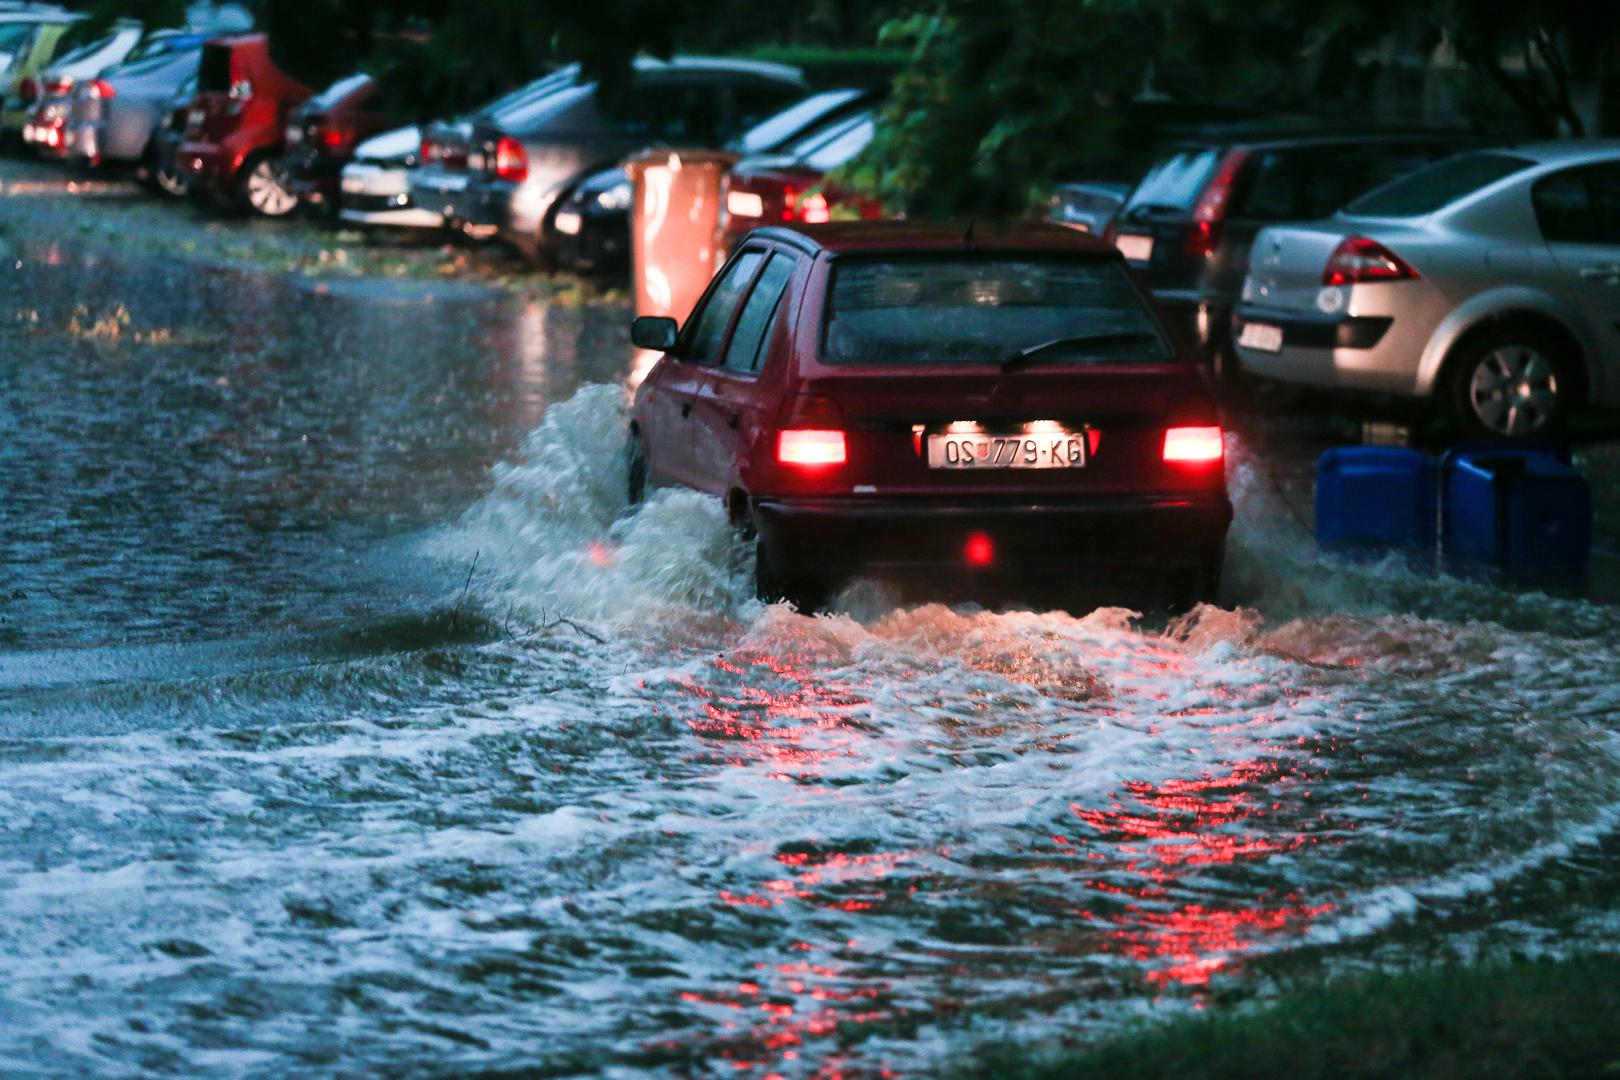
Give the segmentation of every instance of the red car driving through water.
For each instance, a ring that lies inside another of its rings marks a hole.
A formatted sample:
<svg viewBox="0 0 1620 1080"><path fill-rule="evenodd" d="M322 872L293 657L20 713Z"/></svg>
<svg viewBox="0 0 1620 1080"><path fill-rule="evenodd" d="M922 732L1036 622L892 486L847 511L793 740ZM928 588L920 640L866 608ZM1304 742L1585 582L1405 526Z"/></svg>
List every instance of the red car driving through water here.
<svg viewBox="0 0 1620 1080"><path fill-rule="evenodd" d="M684 325L651 316L634 321L635 344L664 352L635 395L628 452L630 499L639 501L650 481L673 482L720 496L737 526L758 539L758 593L812 609L853 574L919 578L937 593L993 594L1040 603L1111 595L1121 584L1150 588L1177 607L1211 597L1218 581L1231 510L1224 479L1223 442L1216 406L1190 355L1179 352L1114 247L1060 226L1030 225L999 233L886 221L758 229L741 242Z"/></svg>

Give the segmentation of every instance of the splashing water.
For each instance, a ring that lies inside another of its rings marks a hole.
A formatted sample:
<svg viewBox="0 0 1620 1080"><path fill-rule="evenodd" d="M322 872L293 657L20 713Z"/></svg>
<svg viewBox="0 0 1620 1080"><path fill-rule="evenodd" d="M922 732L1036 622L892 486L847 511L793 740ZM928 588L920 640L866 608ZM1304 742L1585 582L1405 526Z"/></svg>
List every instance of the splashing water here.
<svg viewBox="0 0 1620 1080"><path fill-rule="evenodd" d="M1382 569L1322 565L1238 446L1229 608L1204 606L1158 630L1118 608L1076 614L894 606L863 590L855 613L810 617L752 600L747 563L716 500L671 490L625 505L623 392L595 386L551 410L486 496L430 542L433 556L473 570L469 591L492 617L586 619L606 643L562 632L428 651L389 674L413 691L316 722L243 730L36 743L0 759L1 1035L27 1061L70 1062L86 1071L343 1071L523 1069L568 1073L826 1076L941 1070L985 1032L983 1018L1021 1040L1073 1034L1160 1003L1255 986L1257 973L1297 955L1362 956L1408 933L1462 940L1465 925L1508 944L1556 924L1558 904L1534 891L1549 867L1592 875L1620 813L1619 655L1610 611L1572 601L1505 600L1491 590ZM1511 896L1511 918L1479 913Z"/></svg>

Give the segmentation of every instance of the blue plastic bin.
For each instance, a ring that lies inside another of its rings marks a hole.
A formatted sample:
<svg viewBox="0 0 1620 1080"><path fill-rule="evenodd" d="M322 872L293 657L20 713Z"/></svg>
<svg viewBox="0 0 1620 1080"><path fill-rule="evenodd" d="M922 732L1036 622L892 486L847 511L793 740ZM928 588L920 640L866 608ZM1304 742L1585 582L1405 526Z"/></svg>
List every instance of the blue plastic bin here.
<svg viewBox="0 0 1620 1080"><path fill-rule="evenodd" d="M1316 536L1320 548L1342 554L1376 556L1394 551L1432 558L1436 539L1436 466L1432 459L1418 451L1401 447L1360 446L1329 449L1318 460L1316 486Z"/></svg>
<svg viewBox="0 0 1620 1080"><path fill-rule="evenodd" d="M1585 479L1568 464L1567 455L1547 448L1479 447L1449 453L1443 464L1443 507L1442 548L1449 565L1465 567L1471 564L1547 574L1557 579L1582 576L1590 559L1592 512L1589 488Z"/></svg>

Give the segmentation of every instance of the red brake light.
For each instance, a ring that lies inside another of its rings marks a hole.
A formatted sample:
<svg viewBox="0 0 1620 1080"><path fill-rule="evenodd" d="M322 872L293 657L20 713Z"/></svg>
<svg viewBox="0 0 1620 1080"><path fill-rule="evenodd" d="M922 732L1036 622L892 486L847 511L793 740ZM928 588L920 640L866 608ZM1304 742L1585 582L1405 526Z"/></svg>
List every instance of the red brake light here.
<svg viewBox="0 0 1620 1080"><path fill-rule="evenodd" d="M790 185L784 185L782 191L783 200L782 209L782 220L790 222L795 220L798 193L797 189Z"/></svg>
<svg viewBox="0 0 1620 1080"><path fill-rule="evenodd" d="M798 219L807 224L819 224L831 221L830 205L825 195L820 192L812 192L804 197L798 205Z"/></svg>
<svg viewBox="0 0 1620 1080"><path fill-rule="evenodd" d="M968 537L964 552L967 562L971 565L977 567L987 566L993 561L994 555L993 543L988 535L982 532L975 532Z"/></svg>
<svg viewBox="0 0 1620 1080"><path fill-rule="evenodd" d="M1237 176L1248 156L1247 150L1232 150L1224 156L1211 180L1205 187L1193 209L1192 223L1184 242L1186 254L1195 257L1206 257L1215 250Z"/></svg>
<svg viewBox="0 0 1620 1080"><path fill-rule="evenodd" d="M1219 426L1173 427L1166 431L1163 447L1163 460L1168 463L1208 463L1222 460L1224 454L1222 430Z"/></svg>
<svg viewBox="0 0 1620 1080"><path fill-rule="evenodd" d="M528 170L526 154L521 144L510 136L502 136L496 145L494 159L494 172L498 179L513 182L521 182L526 179Z"/></svg>
<svg viewBox="0 0 1620 1080"><path fill-rule="evenodd" d="M50 80L44 84L45 94L59 96L70 94L74 84L74 78L63 76Z"/></svg>
<svg viewBox="0 0 1620 1080"><path fill-rule="evenodd" d="M847 459L847 449L844 431L838 430L791 429L778 432L777 455L778 461L783 464L807 467L831 466L844 464Z"/></svg>
<svg viewBox="0 0 1620 1080"><path fill-rule="evenodd" d="M1381 281L1411 280L1420 277L1413 268L1382 244L1362 236L1349 236L1340 242L1331 255L1324 270L1323 285L1334 286Z"/></svg>
<svg viewBox="0 0 1620 1080"><path fill-rule="evenodd" d="M426 164L437 160L441 153L441 148L428 137L424 136L420 141L419 152L422 162Z"/></svg>
<svg viewBox="0 0 1620 1080"><path fill-rule="evenodd" d="M336 149L342 147L347 141L345 132L338 128L325 128L321 134L321 142L326 149Z"/></svg>
<svg viewBox="0 0 1620 1080"><path fill-rule="evenodd" d="M86 93L90 98L105 100L115 98L116 90L110 83L103 79L94 79L86 86Z"/></svg>

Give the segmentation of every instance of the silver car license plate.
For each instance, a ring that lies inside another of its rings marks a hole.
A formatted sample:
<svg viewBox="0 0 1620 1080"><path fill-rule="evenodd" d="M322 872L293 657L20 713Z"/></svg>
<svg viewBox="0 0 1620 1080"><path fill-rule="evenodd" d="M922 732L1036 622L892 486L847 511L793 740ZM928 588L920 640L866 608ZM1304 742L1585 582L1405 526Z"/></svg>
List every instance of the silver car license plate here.
<svg viewBox="0 0 1620 1080"><path fill-rule="evenodd" d="M1238 339L1239 345L1261 351L1273 353L1280 352L1283 344L1283 332L1281 327L1261 322L1246 322L1243 326Z"/></svg>
<svg viewBox="0 0 1620 1080"><path fill-rule="evenodd" d="M951 434L929 435L926 442L928 467L932 469L1060 469L1085 467L1088 441L1084 432L1059 431L1036 434L997 435L983 434Z"/></svg>
<svg viewBox="0 0 1620 1080"><path fill-rule="evenodd" d="M1119 234L1115 240L1115 245L1122 255L1127 261L1147 263L1151 260L1154 244L1153 236L1128 234Z"/></svg>

